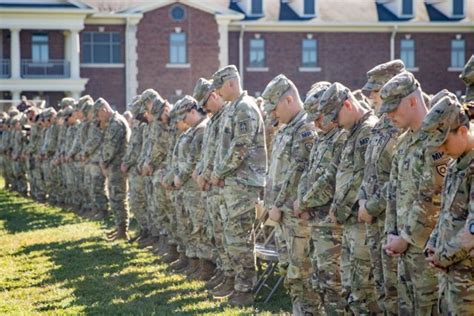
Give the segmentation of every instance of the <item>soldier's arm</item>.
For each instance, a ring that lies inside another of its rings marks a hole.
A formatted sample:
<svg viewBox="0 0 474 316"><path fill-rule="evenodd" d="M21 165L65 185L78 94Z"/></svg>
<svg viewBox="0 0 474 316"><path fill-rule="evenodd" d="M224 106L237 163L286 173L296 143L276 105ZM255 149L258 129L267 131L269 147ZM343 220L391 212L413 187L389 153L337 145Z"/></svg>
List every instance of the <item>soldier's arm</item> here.
<svg viewBox="0 0 474 316"><path fill-rule="evenodd" d="M170 144L169 145L169 140L170 136L168 131L164 131L157 136L157 130L155 130L153 138L150 145L149 151L146 157L146 163L151 165L156 166L162 163L166 159L168 152Z"/></svg>
<svg viewBox="0 0 474 316"><path fill-rule="evenodd" d="M72 146L71 146L69 150L66 154L67 157L73 157L80 152L81 146L81 140L80 142L81 137L80 132L77 132L75 135Z"/></svg>
<svg viewBox="0 0 474 316"><path fill-rule="evenodd" d="M277 207L281 207L291 195L296 198L297 193L296 191L301 177L308 164L308 158L313 146L315 137L317 137L317 133L313 129L306 125L304 128L300 129L296 135L294 135L291 152L290 164L282 186L279 192L277 192L274 205Z"/></svg>
<svg viewBox="0 0 474 316"><path fill-rule="evenodd" d="M237 169L246 158L248 154L249 149L252 145L259 128L259 115L249 105L245 104L235 112L234 123L233 138L225 155L220 163L214 167L214 173L218 178L223 179Z"/></svg>
<svg viewBox="0 0 474 316"><path fill-rule="evenodd" d="M449 160L446 156L434 162L431 155L425 150L418 150L414 159L415 165L413 169L414 175L413 179L418 179L419 187L416 198L414 200L405 225L401 230L400 235L409 243L419 248L424 248L435 225L439 214L441 189L442 185L442 180L444 176L441 171L443 167L445 171Z"/></svg>
<svg viewBox="0 0 474 316"><path fill-rule="evenodd" d="M140 125L133 130L131 139L130 143L122 160L123 163L128 167L137 163L140 153L142 145L143 137L143 127L144 126Z"/></svg>
<svg viewBox="0 0 474 316"><path fill-rule="evenodd" d="M88 134L91 135L88 140L84 146L82 154L86 157L90 157L99 147L102 144L104 135L102 130L101 130L97 124L93 124L90 128L92 129L91 133Z"/></svg>
<svg viewBox="0 0 474 316"><path fill-rule="evenodd" d="M58 148L57 143L58 145L58 128L54 128L54 126L51 132L49 141L47 144L46 150L46 154L50 156L54 155L56 151Z"/></svg>
<svg viewBox="0 0 474 316"><path fill-rule="evenodd" d="M116 124L118 125L110 126L109 125L109 130L106 133L106 138L104 139L104 143L102 149L102 162L106 168L114 158L116 156L117 152L121 145L125 140L126 134L126 130L123 126Z"/></svg>
<svg viewBox="0 0 474 316"><path fill-rule="evenodd" d="M180 180L184 183L190 179L197 163L201 155L201 150L203 142L203 138L204 136L202 131L197 131L191 142L189 146L189 150L186 156L179 175Z"/></svg>

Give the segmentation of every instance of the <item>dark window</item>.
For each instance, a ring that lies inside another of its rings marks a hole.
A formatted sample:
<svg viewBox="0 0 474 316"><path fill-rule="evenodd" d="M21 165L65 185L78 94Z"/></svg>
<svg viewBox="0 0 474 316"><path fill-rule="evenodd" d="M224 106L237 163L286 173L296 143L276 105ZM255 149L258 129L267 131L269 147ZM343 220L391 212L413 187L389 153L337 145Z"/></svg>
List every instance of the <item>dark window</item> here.
<svg viewBox="0 0 474 316"><path fill-rule="evenodd" d="M176 5L172 7L170 11L171 18L175 21L180 21L184 20L185 16L186 16L186 12L184 7L180 5Z"/></svg>
<svg viewBox="0 0 474 316"><path fill-rule="evenodd" d="M462 16L464 15L464 0L453 0L453 15L457 15Z"/></svg>
<svg viewBox="0 0 474 316"><path fill-rule="evenodd" d="M49 59L49 47L48 34L42 33L34 33L32 36L32 61L35 62L47 62Z"/></svg>
<svg viewBox="0 0 474 316"><path fill-rule="evenodd" d="M317 65L317 40L315 39L303 39L302 46L302 66L305 67L316 67Z"/></svg>
<svg viewBox="0 0 474 316"><path fill-rule="evenodd" d="M451 40L451 67L456 68L463 68L465 63L465 41L461 39Z"/></svg>
<svg viewBox="0 0 474 316"><path fill-rule="evenodd" d="M400 58L404 63L407 68L414 68L415 66L415 43L413 39L403 39L402 41L401 39L400 54Z"/></svg>
<svg viewBox="0 0 474 316"><path fill-rule="evenodd" d="M186 34L182 32L180 33L174 32L170 34L169 58L170 64L187 64L187 51Z"/></svg>
<svg viewBox="0 0 474 316"><path fill-rule="evenodd" d="M116 32L84 32L82 36L83 43L82 48L82 53L83 63L121 63L120 43L121 44L120 34Z"/></svg>
<svg viewBox="0 0 474 316"><path fill-rule="evenodd" d="M252 14L255 15L261 15L263 12L263 0L252 0Z"/></svg>
<svg viewBox="0 0 474 316"><path fill-rule="evenodd" d="M307 15L314 15L315 13L315 0L304 0L304 14Z"/></svg>
<svg viewBox="0 0 474 316"><path fill-rule="evenodd" d="M402 0L402 15L413 15L413 0Z"/></svg>
<svg viewBox="0 0 474 316"><path fill-rule="evenodd" d="M249 63L251 67L264 67L265 65L265 43L263 39L251 39L250 42L249 58L250 62Z"/></svg>

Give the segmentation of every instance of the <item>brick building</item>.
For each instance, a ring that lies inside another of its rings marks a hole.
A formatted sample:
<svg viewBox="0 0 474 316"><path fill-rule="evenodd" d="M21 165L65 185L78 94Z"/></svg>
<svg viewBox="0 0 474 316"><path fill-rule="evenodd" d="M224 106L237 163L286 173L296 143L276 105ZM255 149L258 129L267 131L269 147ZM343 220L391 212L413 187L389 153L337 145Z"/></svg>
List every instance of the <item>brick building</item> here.
<svg viewBox="0 0 474 316"><path fill-rule="evenodd" d="M258 95L270 79L280 73L286 73L304 93L315 80L339 81L356 90L365 84L365 72L376 64L401 57L420 81L424 90L432 94L445 87L461 95L464 87L458 76L465 62L474 51L474 2L466 0L259 0L113 0L48 0L43 1L23 0L0 0L0 99L19 99L21 95L44 98L52 106L65 95L76 97L90 93L94 98L103 97L119 110L123 111L128 101L137 93L149 87L154 88L171 101L191 92L195 82L200 77L209 77L218 67L233 63L240 69L244 86L251 94Z"/></svg>

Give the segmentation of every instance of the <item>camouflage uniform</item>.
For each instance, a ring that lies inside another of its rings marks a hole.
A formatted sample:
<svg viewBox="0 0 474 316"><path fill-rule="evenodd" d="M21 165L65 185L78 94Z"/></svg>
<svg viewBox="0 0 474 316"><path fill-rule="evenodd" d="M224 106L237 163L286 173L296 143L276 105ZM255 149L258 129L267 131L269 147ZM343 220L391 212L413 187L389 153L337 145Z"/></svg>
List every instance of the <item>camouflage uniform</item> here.
<svg viewBox="0 0 474 316"><path fill-rule="evenodd" d="M372 223L366 223L366 242L370 249L370 254L377 294L377 301L381 310L393 315L398 313L397 276L397 259L386 254L381 247L386 241L384 232L387 188L390 175L390 168L397 141L400 133L387 116L383 114L372 131L367 149L365 160L366 165L364 173L364 177L357 200L363 199L367 201L365 205L367 213L373 217ZM378 92L388 80L405 70L402 60L394 60L377 66L367 72L368 80L363 90Z"/></svg>
<svg viewBox="0 0 474 316"><path fill-rule="evenodd" d="M344 311L345 302L340 296L341 291L340 264L342 233L342 226L331 222L327 219L335 188L336 174L341 152L346 139L346 131L335 127L330 130L321 133L313 146L308 165L301 177L298 187L298 198L300 210L309 212L310 218L309 223L311 230L311 239L313 247L312 259L313 271L312 283L313 287L320 294L327 315L341 315ZM315 84L308 93L305 103L305 109L308 114L308 119L313 121L319 116L318 107L320 98L330 84L322 82Z"/></svg>
<svg viewBox="0 0 474 316"><path fill-rule="evenodd" d="M75 162L72 160L64 163L66 170L66 202L68 207L77 212L80 208L79 201L80 192L80 188L78 184L77 178L79 171ZM63 155L64 159L69 158L73 156L73 152L77 149L73 147L79 142L75 139L80 139L80 135L78 133L80 122L76 120L72 123L66 122L68 126L67 129L64 145L62 146L63 150ZM74 109L67 109L65 113L66 119L69 120L68 117L74 115Z"/></svg>
<svg viewBox="0 0 474 316"><path fill-rule="evenodd" d="M473 101L474 99L474 55L472 55L466 64L460 77L464 82L466 86L465 102Z"/></svg>
<svg viewBox="0 0 474 316"><path fill-rule="evenodd" d="M225 245L235 272L236 272L234 286L235 292L251 292L256 282L256 272L255 265L253 224L255 220L255 204L258 200L265 185L265 179L267 160L265 144L263 120L254 100L249 97L245 91L239 97L230 104L227 114L223 119L221 132L212 175L216 178L225 181L224 187L220 191L224 198L226 205L225 214L220 214L223 218ZM221 87L225 79L238 73L235 66L228 66L216 72L213 76L213 84L215 88Z"/></svg>
<svg viewBox="0 0 474 316"><path fill-rule="evenodd" d="M369 311L374 312L376 304L371 269L369 249L365 242L365 225L358 222L353 207L364 175L365 155L369 141L370 132L377 122L377 118L369 111L364 114L361 119L352 126L348 132L347 139L337 168L335 194L330 210L340 224L344 224L342 241L341 264L341 273L343 290L350 294L347 298L349 307L355 315L363 314ZM320 102L320 111L324 116L323 122L327 123L336 119L344 101L351 95L350 90L339 83L334 83L322 96Z"/></svg>
<svg viewBox="0 0 474 316"><path fill-rule="evenodd" d="M317 134L313 123L306 122L306 114L302 108L289 122L278 130L273 143L272 158L269 169L269 177L272 181L270 205L266 206L267 210L276 207L283 213L280 223L287 246L289 264L286 276L286 285L289 289L293 304L293 311L294 315L317 314L321 311L321 301L311 285L312 265L309 257L310 247L310 237L311 233L307 221L300 219L293 214L293 203L297 196L298 182L308 163L308 158ZM262 95L265 102L264 108L268 115L275 109L282 95L290 89L292 84L284 75L279 75L268 84Z"/></svg>
<svg viewBox="0 0 474 316"><path fill-rule="evenodd" d="M47 192L49 196L48 198L50 203L57 204L59 192L56 191L58 186L58 182L56 173L57 169L55 167L52 162L52 158L56 152L58 143L58 126L53 123L47 128L45 133L44 140L40 153L44 158L42 166L45 179L45 187ZM46 120L54 118L57 112L52 108L47 108L42 114L43 119Z"/></svg>
<svg viewBox="0 0 474 316"><path fill-rule="evenodd" d="M392 162L388 192L388 196L385 226L385 233L400 236L409 243L408 248L399 259L398 266L398 278L399 314L429 315L436 312L435 307L437 296L438 283L435 270L426 263L423 249L436 222L439 210L441 187L446 169L448 159L444 154L425 147L427 135L420 130L415 131L409 130L400 137ZM411 73L402 73L393 78L385 84L381 91L381 97L383 101L381 112L390 112L396 109L403 98L409 95L420 86Z"/></svg>
<svg viewBox="0 0 474 316"><path fill-rule="evenodd" d="M120 229L128 230L129 220L129 214L127 196L127 182L126 177L120 169L122 160L127 148L130 136L130 130L126 121L119 113L115 112L110 116L104 133L103 142L101 149L101 166L106 169L107 184L107 188L109 199L110 208L115 215L116 226ZM106 101L100 97L94 105L95 109L102 107Z"/></svg>
<svg viewBox="0 0 474 316"><path fill-rule="evenodd" d="M59 194L57 197L57 201L59 205L66 205L66 199L68 198L66 184L66 174L67 166L62 161L62 160L66 146L66 135L68 127L64 119L65 110L60 110L57 114L56 124L58 125L58 130L57 149L52 159L55 163L56 170L55 171L55 177L57 180L57 185L60 187L64 194ZM60 121L64 122L61 125Z"/></svg>
<svg viewBox="0 0 474 316"><path fill-rule="evenodd" d="M32 197L39 202L44 201L44 192L43 188L41 168L39 166L39 161L37 160L37 156L41 143L42 130L38 123L33 123L31 127L29 142L27 146L28 162L30 188Z"/></svg>
<svg viewBox="0 0 474 316"><path fill-rule="evenodd" d="M26 133L22 130L24 119L23 114L19 114L12 118L12 123L14 130L12 136L12 150L11 154L12 160L14 183L13 181L13 189L17 192L26 195L28 191L27 181L25 172L26 170L25 162L22 158L23 152L27 144L27 138Z"/></svg>
<svg viewBox="0 0 474 316"><path fill-rule="evenodd" d="M441 209L440 215L436 226L431 235L428 243L435 251L434 256L439 267L444 269L440 282L440 288L439 293L447 303L447 312L451 315L470 315L474 313L474 274L474 258L470 256L468 251L462 247L459 237L465 228L471 207L474 196L474 149L460 157L449 165L443 187ZM431 110L424 119L421 129L429 135L427 146L436 148L443 144L450 131L454 131L461 126L470 126L469 115L465 113L469 110L459 104L455 96L451 94L441 99Z"/></svg>

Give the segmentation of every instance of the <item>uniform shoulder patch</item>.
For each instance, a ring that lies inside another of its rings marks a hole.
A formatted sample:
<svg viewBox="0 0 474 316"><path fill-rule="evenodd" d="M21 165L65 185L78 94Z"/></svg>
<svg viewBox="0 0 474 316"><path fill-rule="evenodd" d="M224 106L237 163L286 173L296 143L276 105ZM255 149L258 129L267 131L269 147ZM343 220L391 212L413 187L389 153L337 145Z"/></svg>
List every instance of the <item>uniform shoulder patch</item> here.
<svg viewBox="0 0 474 316"><path fill-rule="evenodd" d="M447 163L442 163L444 164L437 165L436 168L437 173L441 176L444 177L446 176L447 170L448 168Z"/></svg>

